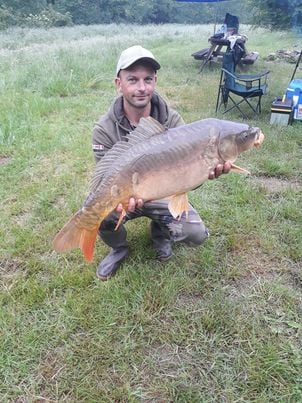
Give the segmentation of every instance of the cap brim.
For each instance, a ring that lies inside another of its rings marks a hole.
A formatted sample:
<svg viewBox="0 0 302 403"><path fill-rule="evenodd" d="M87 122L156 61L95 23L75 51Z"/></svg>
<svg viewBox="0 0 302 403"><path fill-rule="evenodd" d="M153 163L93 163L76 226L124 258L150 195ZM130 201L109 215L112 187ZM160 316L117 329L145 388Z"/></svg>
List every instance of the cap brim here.
<svg viewBox="0 0 302 403"><path fill-rule="evenodd" d="M123 70L128 68L135 64L136 64L140 62L145 62L149 64L153 67L155 71L159 70L161 66L160 65L155 59L146 57L142 57L140 58L136 58L130 61L126 64L120 67L118 71L117 70L117 75L119 74L120 70Z"/></svg>

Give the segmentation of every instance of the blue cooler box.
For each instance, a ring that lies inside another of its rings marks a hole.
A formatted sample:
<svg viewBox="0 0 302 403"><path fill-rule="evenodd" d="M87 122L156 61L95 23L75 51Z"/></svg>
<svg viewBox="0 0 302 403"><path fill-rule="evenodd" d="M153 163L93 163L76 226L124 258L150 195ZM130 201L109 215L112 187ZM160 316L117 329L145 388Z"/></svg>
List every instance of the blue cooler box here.
<svg viewBox="0 0 302 403"><path fill-rule="evenodd" d="M295 79L290 82L290 83L286 93L286 98L292 98L294 110L293 111L293 118L297 120L302 120L302 79Z"/></svg>

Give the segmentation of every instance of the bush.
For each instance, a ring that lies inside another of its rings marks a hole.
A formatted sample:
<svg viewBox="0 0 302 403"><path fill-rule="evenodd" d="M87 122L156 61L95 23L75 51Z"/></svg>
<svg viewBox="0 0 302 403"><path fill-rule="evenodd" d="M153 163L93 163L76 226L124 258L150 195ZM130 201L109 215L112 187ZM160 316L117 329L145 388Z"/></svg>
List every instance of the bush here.
<svg viewBox="0 0 302 403"><path fill-rule="evenodd" d="M4 6L0 6L0 30L3 30L9 27L10 26L17 25L18 23L18 18L15 16L14 15L11 10L10 10Z"/></svg>
<svg viewBox="0 0 302 403"><path fill-rule="evenodd" d="M33 28L36 27L42 28L55 27L71 26L73 24L71 16L68 12L64 14L54 10L51 6L38 14L30 14L25 17L23 21L25 25Z"/></svg>

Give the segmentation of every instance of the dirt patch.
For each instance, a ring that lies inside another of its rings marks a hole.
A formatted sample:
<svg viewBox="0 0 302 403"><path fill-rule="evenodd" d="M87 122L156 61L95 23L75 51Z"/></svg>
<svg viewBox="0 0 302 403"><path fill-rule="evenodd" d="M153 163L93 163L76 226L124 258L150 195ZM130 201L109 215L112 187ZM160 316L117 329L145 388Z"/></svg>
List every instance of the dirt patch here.
<svg viewBox="0 0 302 403"><path fill-rule="evenodd" d="M161 345L149 347L145 354L145 358L142 364L142 369L139 374L148 374L146 377L144 376L140 379L141 383L148 385L151 379L154 381L163 377L176 378L183 376L191 378L194 372L194 352L188 347L181 347L175 344L166 343Z"/></svg>
<svg viewBox="0 0 302 403"><path fill-rule="evenodd" d="M199 294L182 293L178 295L175 302L175 307L179 309L186 308L190 309L194 308L198 306L202 300L202 296Z"/></svg>
<svg viewBox="0 0 302 403"><path fill-rule="evenodd" d="M296 63L299 57L300 53L299 51L293 50L288 50L280 49L282 50L278 50L275 52L271 53L267 56L267 60L271 61L280 60L287 61L285 62L292 63Z"/></svg>
<svg viewBox="0 0 302 403"><path fill-rule="evenodd" d="M64 351L62 348L58 348L53 351L48 352L44 358L41 361L38 367L38 371L39 377L41 377L45 382L49 383L55 380L65 368L64 359Z"/></svg>
<svg viewBox="0 0 302 403"><path fill-rule="evenodd" d="M0 277L6 275L12 275L12 274L20 272L22 266L22 262L17 259L12 259L6 258L8 259L1 259L0 262Z"/></svg>
<svg viewBox="0 0 302 403"><path fill-rule="evenodd" d="M240 301L250 296L256 286L261 283L266 282L275 282L281 276L276 272L268 271L264 273L257 273L249 272L248 275L238 278L228 285L228 290L227 294L232 301Z"/></svg>
<svg viewBox="0 0 302 403"><path fill-rule="evenodd" d="M283 258L281 259L276 256L267 254L262 251L261 248L254 247L245 251L245 253L241 255L241 251L236 249L231 252L229 256L229 265L233 267L234 266L241 268L242 277L247 277L257 275L265 276L271 273L286 273L290 271L301 270L301 262L296 262L288 258Z"/></svg>
<svg viewBox="0 0 302 403"><path fill-rule="evenodd" d="M291 189L297 191L298 191L302 190L302 184L297 180L286 180L277 178L269 177L259 177L257 178L253 178L250 180L253 185L257 185L263 188L267 191L271 193L273 193L285 191Z"/></svg>
<svg viewBox="0 0 302 403"><path fill-rule="evenodd" d="M10 162L11 158L9 157L0 156L0 165L4 165Z"/></svg>
<svg viewBox="0 0 302 403"><path fill-rule="evenodd" d="M23 228L27 225L32 217L32 214L28 212L25 212L13 217L14 222L19 226Z"/></svg>
<svg viewBox="0 0 302 403"><path fill-rule="evenodd" d="M7 258L9 259L4 259L0 260L0 287L3 287L4 290L10 290L20 278L20 276L25 276L26 274L26 270L23 263L20 260L16 259L11 259Z"/></svg>
<svg viewBox="0 0 302 403"><path fill-rule="evenodd" d="M249 295L256 285L262 283L273 283L278 281L291 288L301 289L302 279L300 274L301 270L301 264L288 259L279 259L262 253L261 250L254 249L241 256L236 256L236 253L233 253L234 259L234 265L239 266L241 275L237 275L229 285L229 295L232 299L243 298ZM233 266L233 265L230 261L230 265ZM230 260L232 261L232 256Z"/></svg>
<svg viewBox="0 0 302 403"><path fill-rule="evenodd" d="M299 268L297 264L297 268L295 268L288 273L290 283L291 282L293 286L293 287L302 291L302 273L301 269L302 263Z"/></svg>

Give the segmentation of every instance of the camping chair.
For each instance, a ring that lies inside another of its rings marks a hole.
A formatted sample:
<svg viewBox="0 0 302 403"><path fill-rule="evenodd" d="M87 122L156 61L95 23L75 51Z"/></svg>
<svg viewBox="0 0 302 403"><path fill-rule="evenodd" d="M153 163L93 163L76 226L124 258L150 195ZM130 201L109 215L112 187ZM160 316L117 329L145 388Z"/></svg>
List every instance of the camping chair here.
<svg viewBox="0 0 302 403"><path fill-rule="evenodd" d="M238 34L239 28L239 20L237 16L232 15L228 13L226 13L224 23L226 26L227 30L231 35Z"/></svg>
<svg viewBox="0 0 302 403"><path fill-rule="evenodd" d="M247 119L247 116L240 107L243 102L247 103L254 113L255 114L261 114L261 98L266 93L267 87L267 79L269 71L258 74L246 75L237 75L235 72L236 63L234 50L227 50L223 57L223 61L216 105L216 113L222 104L224 104L225 109L223 113L227 113L235 108L239 111L244 119ZM232 107L227 108L229 99L232 103ZM256 102L250 102L253 97Z"/></svg>

